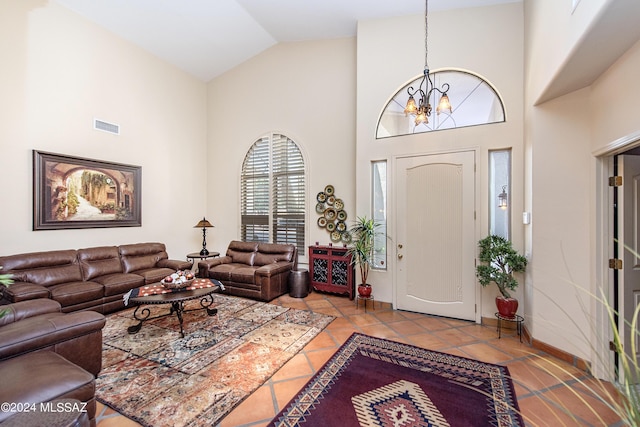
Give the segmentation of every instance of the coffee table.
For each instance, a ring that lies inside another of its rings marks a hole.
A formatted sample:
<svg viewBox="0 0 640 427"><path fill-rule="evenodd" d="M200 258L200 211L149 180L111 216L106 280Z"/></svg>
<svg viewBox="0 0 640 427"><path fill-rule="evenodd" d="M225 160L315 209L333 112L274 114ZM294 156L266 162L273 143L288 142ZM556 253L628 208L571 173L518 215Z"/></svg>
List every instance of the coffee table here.
<svg viewBox="0 0 640 427"><path fill-rule="evenodd" d="M220 290L220 286L216 282L212 281L216 286L191 290L181 290L168 293L144 296L129 297L129 303L138 304L132 317L140 323L128 327L128 334L134 334L140 331L142 324L146 321L168 316L175 313L179 321L181 335L184 339L183 320L183 313L204 309L206 309L208 315L212 316L217 314L217 308L210 308L214 301L212 295ZM151 310L145 305L159 305L162 304L171 304L170 312L157 316L151 317ZM192 309L185 310L184 305L186 301L199 299L200 307Z"/></svg>

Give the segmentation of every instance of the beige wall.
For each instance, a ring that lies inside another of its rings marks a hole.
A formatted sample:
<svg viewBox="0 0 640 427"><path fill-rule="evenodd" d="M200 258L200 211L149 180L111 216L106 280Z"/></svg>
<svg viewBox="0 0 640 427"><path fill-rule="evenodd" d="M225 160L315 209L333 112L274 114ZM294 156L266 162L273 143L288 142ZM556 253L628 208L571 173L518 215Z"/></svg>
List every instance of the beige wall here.
<svg viewBox="0 0 640 427"><path fill-rule="evenodd" d="M606 260L610 253L602 242L609 227L603 214L607 210L606 189L602 197L599 172L604 162L593 154L632 134L640 135L640 126L635 113L639 109L637 73L640 66L640 50L637 43L629 51L619 58L591 85L579 90L568 91L566 95L535 105L545 87L557 85L555 78L559 68L570 69L571 55L579 41L589 39L589 33L606 34L602 25L610 25L609 33L618 35L623 29L616 26L617 22L598 19L605 7L623 4L617 1L581 2L573 15L568 4L563 8L549 2L525 1L526 33L525 135L528 170L526 177L526 203L533 211L532 226L525 245L532 257L527 276L526 292L530 297L526 308L527 326L536 339L596 363L608 360L610 353L606 348L609 330L608 320L597 321L603 315L595 301L602 289L608 290ZM588 58L581 57L583 67L589 66ZM550 23L555 30L552 35L548 30Z"/></svg>
<svg viewBox="0 0 640 427"><path fill-rule="evenodd" d="M216 226L212 247L223 253L229 241L240 238L239 175L245 155L253 143L262 136L271 132L281 133L293 139L302 149L308 173L307 192L308 245L318 241L324 245L330 242L328 233L316 225L317 215L314 210L316 194L328 184L334 185L337 196L344 200L347 213L353 218L355 207L354 165L355 159L355 38L279 44L212 81L208 88L208 122L209 126L207 166L210 172L207 185L208 209ZM301 255L306 253L306 248L300 248Z"/></svg>
<svg viewBox="0 0 640 427"><path fill-rule="evenodd" d="M387 159L389 165L388 180L389 201L388 205L389 245L389 268L387 272L372 271L370 282L374 283L376 299L394 301L394 271L396 267L395 246L398 242L395 237L394 192L393 168L395 156L465 150L477 150L477 178L478 184L476 233L477 241L488 233L488 150L512 148L512 236L516 247L521 247L523 240L521 213L523 209L523 101L522 97L523 77L523 30L522 3L512 3L506 5L429 13L429 65L433 71L443 68L457 68L477 73L496 87L504 102L507 118L505 123L375 140L375 130L379 115L390 97L403 85L421 75L424 64L424 16L414 16L362 22L358 26L357 161L357 179L358 215L370 215L370 161ZM483 316L494 316L497 290L494 286L483 289L479 301L479 313ZM516 294L522 300L522 288Z"/></svg>
<svg viewBox="0 0 640 427"><path fill-rule="evenodd" d="M182 259L187 252L199 249L202 235L191 227L204 215L208 215L205 202L206 160L202 153L206 152L206 87L203 83L137 48L53 2L51 1L0 1L0 94L0 169L4 183L0 188L0 237L0 255L33 251L152 241L166 242L170 256ZM49 152L142 166L142 227L69 230L32 231L32 153L33 149ZM93 130L93 117L121 125L121 136Z"/></svg>

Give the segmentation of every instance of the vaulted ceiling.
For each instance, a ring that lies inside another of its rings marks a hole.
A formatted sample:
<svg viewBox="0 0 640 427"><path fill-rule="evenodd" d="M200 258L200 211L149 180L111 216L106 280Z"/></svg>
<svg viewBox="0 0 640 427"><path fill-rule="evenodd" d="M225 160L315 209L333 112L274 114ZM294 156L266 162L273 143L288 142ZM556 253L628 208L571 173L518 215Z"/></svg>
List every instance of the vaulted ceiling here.
<svg viewBox="0 0 640 427"><path fill-rule="evenodd" d="M360 0L327 0L315 1L291 0L54 0L62 5L206 82L276 44L282 42L338 38L356 36L357 21L425 13L425 0L390 0L382 1ZM430 0L428 11L485 6L495 4L519 2L523 0Z"/></svg>

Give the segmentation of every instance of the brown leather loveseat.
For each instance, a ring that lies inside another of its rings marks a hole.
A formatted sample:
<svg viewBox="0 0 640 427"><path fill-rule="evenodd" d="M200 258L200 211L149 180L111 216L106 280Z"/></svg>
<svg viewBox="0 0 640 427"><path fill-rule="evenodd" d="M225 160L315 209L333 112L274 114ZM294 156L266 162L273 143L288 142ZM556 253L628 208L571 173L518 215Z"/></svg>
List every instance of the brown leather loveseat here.
<svg viewBox="0 0 640 427"><path fill-rule="evenodd" d="M0 319L0 374L3 384L0 388L0 402L19 405L36 404L62 398L76 399L86 404L86 417L91 425L95 425L96 404L95 399L95 378L102 368L102 329L105 324L105 317L101 314L91 311L63 313L59 303L50 299L39 298L7 305L0 306L4 314ZM18 407L7 406L0 413L0 422L23 411Z"/></svg>
<svg viewBox="0 0 640 427"><path fill-rule="evenodd" d="M62 312L70 312L82 310L91 310L103 313L113 312L124 308L123 297L129 290L148 284L157 282L174 271L192 268L189 261L169 260L164 243L139 243L116 246L97 247L75 250L58 250L20 254L0 257L0 263L2 274L12 274L14 282L9 288L3 289L0 304L14 303L39 298L48 298L56 301L60 304Z"/></svg>
<svg viewBox="0 0 640 427"><path fill-rule="evenodd" d="M297 269L298 254L295 245L252 242L231 241L226 252L226 256L204 260L198 263L198 273L200 277L216 279L222 282L226 289L226 293L237 296L246 297L264 301L270 301L288 291L288 280L290 271Z"/></svg>

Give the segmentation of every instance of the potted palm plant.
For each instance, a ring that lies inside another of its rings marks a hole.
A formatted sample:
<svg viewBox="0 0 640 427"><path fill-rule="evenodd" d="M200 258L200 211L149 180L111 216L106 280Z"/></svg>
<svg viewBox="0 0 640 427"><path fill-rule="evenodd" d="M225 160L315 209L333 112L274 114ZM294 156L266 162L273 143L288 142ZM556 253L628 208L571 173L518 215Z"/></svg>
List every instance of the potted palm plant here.
<svg viewBox="0 0 640 427"><path fill-rule="evenodd" d="M476 275L484 288L493 282L497 285L501 295L496 297L496 305L501 316L509 318L513 318L517 312L518 304L518 300L512 297L509 292L514 290L518 287L518 282L513 274L517 272L523 272L527 265L527 259L521 255L512 247L512 243L503 237L496 235L490 235L479 241L479 246L480 250L479 257L480 264L476 267Z"/></svg>
<svg viewBox="0 0 640 427"><path fill-rule="evenodd" d="M369 272L374 260L375 237L382 234L379 230L381 224L373 219L363 216L356 219L354 225L349 229L352 236L352 244L347 251L351 256L351 263L358 266L360 273L360 284L358 284L358 294L362 297L369 297L371 294L371 286L367 281Z"/></svg>

